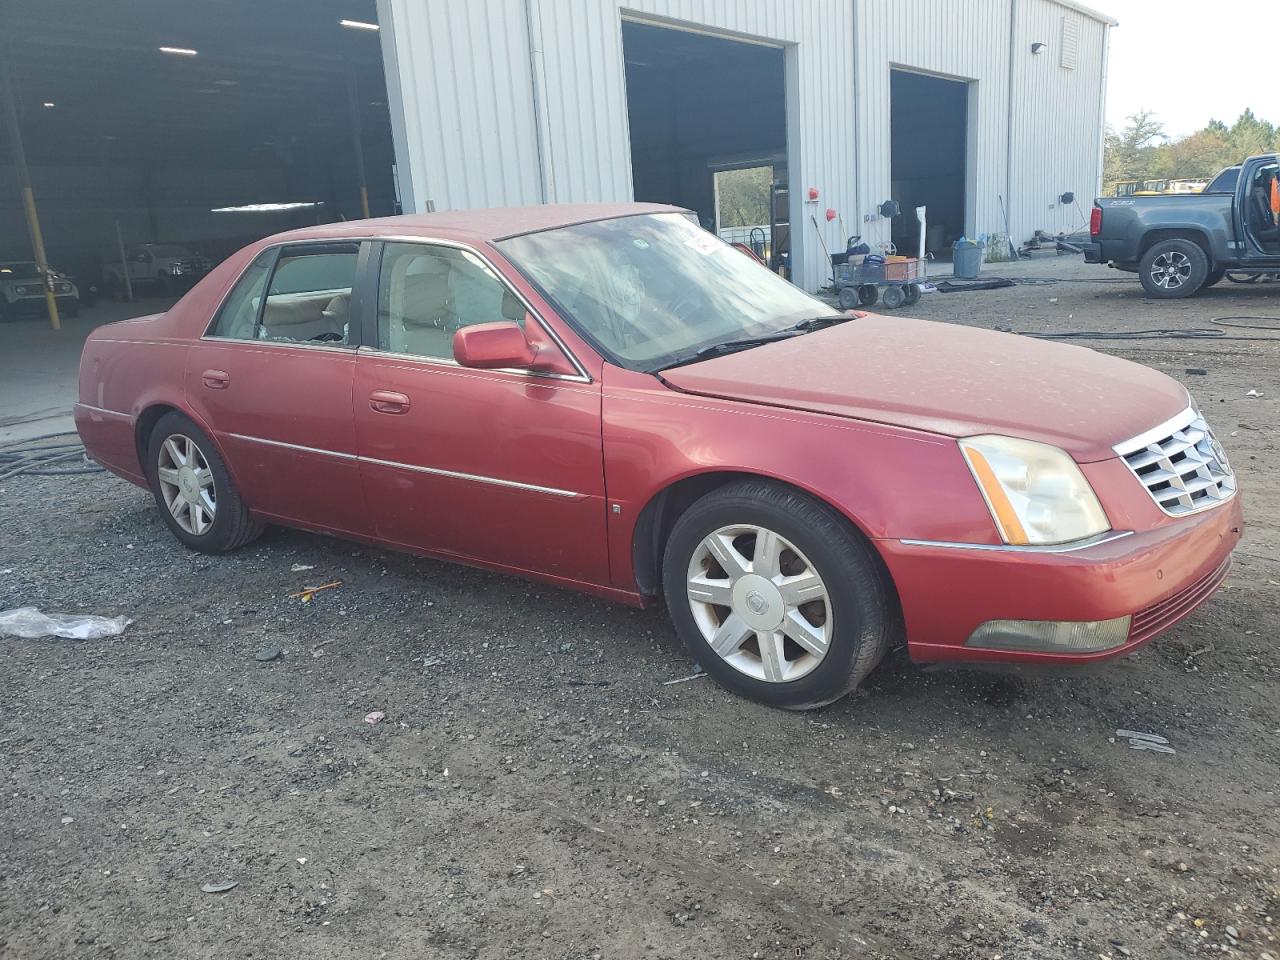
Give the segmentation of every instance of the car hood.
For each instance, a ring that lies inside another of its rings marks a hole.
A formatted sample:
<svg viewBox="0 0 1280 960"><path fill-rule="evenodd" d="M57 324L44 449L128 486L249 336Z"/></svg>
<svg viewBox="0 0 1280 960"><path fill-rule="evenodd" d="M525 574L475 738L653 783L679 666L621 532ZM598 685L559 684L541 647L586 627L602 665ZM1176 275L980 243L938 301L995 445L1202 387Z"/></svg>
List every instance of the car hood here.
<svg viewBox="0 0 1280 960"><path fill-rule="evenodd" d="M661 376L671 386L684 392L891 424L956 437L991 433L1025 438L1061 447L1080 463L1114 457L1113 446L1155 427L1187 408L1189 394L1179 383L1152 369L1082 347L952 324L870 314L820 331L665 371Z"/></svg>

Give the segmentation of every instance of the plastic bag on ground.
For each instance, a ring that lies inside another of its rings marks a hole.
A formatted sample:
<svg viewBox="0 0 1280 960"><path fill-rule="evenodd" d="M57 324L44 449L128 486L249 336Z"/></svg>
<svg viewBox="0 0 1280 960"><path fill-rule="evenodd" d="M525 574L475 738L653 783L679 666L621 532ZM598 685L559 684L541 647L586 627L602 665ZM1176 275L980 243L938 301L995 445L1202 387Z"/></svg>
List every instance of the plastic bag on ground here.
<svg viewBox="0 0 1280 960"><path fill-rule="evenodd" d="M112 618L90 615L43 614L37 607L23 607L0 611L0 635L7 635L30 639L48 636L53 636L70 639L91 640L121 634L132 620L124 616Z"/></svg>

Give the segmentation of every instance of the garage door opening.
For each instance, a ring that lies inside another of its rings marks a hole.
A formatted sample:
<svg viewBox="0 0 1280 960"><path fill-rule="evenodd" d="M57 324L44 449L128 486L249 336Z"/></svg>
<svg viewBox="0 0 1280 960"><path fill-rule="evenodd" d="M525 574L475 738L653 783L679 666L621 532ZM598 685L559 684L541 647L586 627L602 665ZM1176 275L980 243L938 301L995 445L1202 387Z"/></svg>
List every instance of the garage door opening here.
<svg viewBox="0 0 1280 960"><path fill-rule="evenodd" d="M0 56L7 58L49 265L74 277L86 298L91 287L124 296L126 274L136 299L176 296L201 273L247 243L289 227L363 217L366 203L372 216L397 213L389 113L374 0L212 0L199 4L139 0L126 4L87 4L80 0L14 0L8 11ZM0 129L0 260L31 260L31 250L9 143Z"/></svg>
<svg viewBox="0 0 1280 960"><path fill-rule="evenodd" d="M969 84L895 69L891 73L891 165L892 197L899 203L900 213L892 223L892 239L900 252L915 254L920 233L915 209L927 206L926 250L940 258L951 259L951 244L965 234L967 209L966 198Z"/></svg>
<svg viewBox="0 0 1280 960"><path fill-rule="evenodd" d="M731 242L745 242L776 266L788 257L786 137L784 51L778 47L709 36L633 22L623 22L623 37L634 196L636 200L676 204L695 211L701 223Z"/></svg>

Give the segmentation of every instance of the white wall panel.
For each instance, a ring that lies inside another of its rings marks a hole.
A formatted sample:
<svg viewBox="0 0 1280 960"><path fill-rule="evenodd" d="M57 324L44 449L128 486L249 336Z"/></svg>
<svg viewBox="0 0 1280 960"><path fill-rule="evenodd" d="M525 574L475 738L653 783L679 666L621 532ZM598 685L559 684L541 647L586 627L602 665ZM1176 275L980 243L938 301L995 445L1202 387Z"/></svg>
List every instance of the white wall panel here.
<svg viewBox="0 0 1280 960"><path fill-rule="evenodd" d="M900 67L970 82L968 191L970 207L966 229L975 233L1003 231L1000 196L1009 201L1015 239L1024 239L1033 228L1066 229L1071 217L1046 205L1065 189L1090 197L1097 173L1103 28L1094 18L1050 0L378 0L397 152L410 210L443 209L542 202L619 201L633 197L621 25L625 17L785 47L789 171L793 202L793 259L798 283L815 290L829 274L816 233L834 250L844 241L823 215L828 206L841 213L848 231L875 241L889 239L888 221L861 222L891 192L890 69ZM1081 19L1077 69L1060 68L1053 18L1068 14ZM1031 34L1044 30L1054 50L1031 59ZM803 202L809 186L821 191L817 204Z"/></svg>
<svg viewBox="0 0 1280 960"><path fill-rule="evenodd" d="M964 231L974 234L1002 231L999 197L1007 191L1006 176L1010 0L856 0L856 16L859 178L860 214L873 213L878 203L891 197L890 70L903 68L969 82L970 109L966 195L969 207ZM885 219L861 224L867 242L888 241L890 223Z"/></svg>
<svg viewBox="0 0 1280 960"><path fill-rule="evenodd" d="M388 88L393 118L404 117L403 132L394 129L401 179L412 184L412 198L405 208L417 210L530 204L542 201L532 92L530 55L524 1L514 0L379 0L379 19L384 28L384 52L389 47L398 75L388 62Z"/></svg>
<svg viewBox="0 0 1280 960"><path fill-rule="evenodd" d="M1099 187L1099 160L1101 148L1106 24L1048 0L1019 0L1014 26L1012 141L1010 180L1012 232L1016 240L1029 238L1037 228L1052 233L1086 229L1088 213ZM1063 20L1075 23L1078 36L1075 70L1062 67ZM1065 192L1075 193L1077 203L1064 205L1057 200ZM1048 48L1038 56L1030 53L1032 42L1045 42Z"/></svg>

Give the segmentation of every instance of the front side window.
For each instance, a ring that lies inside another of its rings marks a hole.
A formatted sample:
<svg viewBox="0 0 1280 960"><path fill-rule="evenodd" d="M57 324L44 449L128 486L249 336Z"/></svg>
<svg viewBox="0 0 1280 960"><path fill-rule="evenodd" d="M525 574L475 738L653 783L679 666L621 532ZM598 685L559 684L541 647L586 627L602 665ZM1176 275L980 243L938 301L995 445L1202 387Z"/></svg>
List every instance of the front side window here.
<svg viewBox="0 0 1280 960"><path fill-rule="evenodd" d="M508 320L524 324L525 308L479 257L469 251L436 245L392 242L385 245L380 269L378 303L378 347L392 352L441 359L453 359L453 334L463 326Z"/></svg>
<svg viewBox="0 0 1280 960"><path fill-rule="evenodd" d="M678 214L652 214L589 222L501 240L497 245L589 339L617 364L636 370L655 370L691 359L702 350L737 339L779 335L802 320L830 315L833 308L809 295Z"/></svg>
<svg viewBox="0 0 1280 960"><path fill-rule="evenodd" d="M355 282L358 253L358 244L325 244L283 249L280 254L268 288L256 339L291 342L350 343L352 334L349 322L351 293Z"/></svg>

